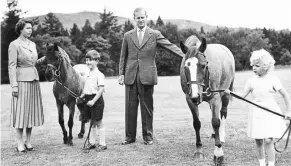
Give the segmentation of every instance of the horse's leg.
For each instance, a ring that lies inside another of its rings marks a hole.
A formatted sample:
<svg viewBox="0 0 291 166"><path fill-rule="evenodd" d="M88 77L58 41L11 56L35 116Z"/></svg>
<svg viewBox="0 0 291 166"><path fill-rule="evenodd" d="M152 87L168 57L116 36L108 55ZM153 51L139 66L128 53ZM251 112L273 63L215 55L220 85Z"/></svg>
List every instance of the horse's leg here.
<svg viewBox="0 0 291 166"><path fill-rule="evenodd" d="M69 135L67 144L71 146L73 145L73 139L72 132L74 121L73 123L75 110L76 101L77 100L73 99L69 101L67 105L67 106L69 109L69 118L68 123L69 131Z"/></svg>
<svg viewBox="0 0 291 166"><path fill-rule="evenodd" d="M83 137L85 133L85 123L82 119L82 117L79 117L79 119L81 122L81 127L80 131L78 135L78 138L81 138L79 139L83 138ZM83 109L84 105L82 102L81 104L77 104L77 106L80 112L80 116L82 116L81 113L81 109Z"/></svg>
<svg viewBox="0 0 291 166"><path fill-rule="evenodd" d="M220 112L220 120L221 118L219 132L220 136L220 140L223 144L225 141L225 126L227 115L227 107L229 103L229 96L227 95L223 95L221 99L222 101L222 106Z"/></svg>
<svg viewBox="0 0 291 166"><path fill-rule="evenodd" d="M222 145L220 141L219 129L220 127L220 116L219 118L221 107L221 102L222 104L221 98L219 94L214 94L214 96L209 102L212 112L212 124L215 134L215 142L214 159L215 165L221 166L222 165L223 165L224 158L223 156L224 154L222 149Z"/></svg>
<svg viewBox="0 0 291 166"><path fill-rule="evenodd" d="M188 95L186 95L186 99L189 107L192 113L193 119L193 124L196 134L196 152L194 153L194 157L197 158L204 158L204 156L202 152L202 144L200 136L200 133L201 123L199 119L199 113L198 106L194 104L193 103Z"/></svg>
<svg viewBox="0 0 291 166"><path fill-rule="evenodd" d="M64 123L64 112L63 108L64 104L63 102L57 99L56 100L57 106L59 119L58 120L63 132L63 143L66 144L67 144L67 133Z"/></svg>

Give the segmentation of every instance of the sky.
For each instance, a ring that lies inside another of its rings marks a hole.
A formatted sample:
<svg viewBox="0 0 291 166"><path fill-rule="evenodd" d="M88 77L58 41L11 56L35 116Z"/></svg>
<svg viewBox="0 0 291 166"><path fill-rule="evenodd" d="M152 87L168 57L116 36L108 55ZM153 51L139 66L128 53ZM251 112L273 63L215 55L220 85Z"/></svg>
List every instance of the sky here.
<svg viewBox="0 0 291 166"><path fill-rule="evenodd" d="M291 1L289 0L133 0L55 0L18 0L19 7L24 11L28 12L24 17L41 15L45 15L49 12L58 13L73 13L85 11L102 12L104 8L114 13L115 15L129 18L133 18L133 12L136 7L141 7L145 8L148 14L148 19L156 20L160 15L162 19L183 19L201 22L216 26L239 27L258 28L262 28L264 27L278 30L285 29L291 30ZM0 0L0 5L1 19L7 9L6 0Z"/></svg>

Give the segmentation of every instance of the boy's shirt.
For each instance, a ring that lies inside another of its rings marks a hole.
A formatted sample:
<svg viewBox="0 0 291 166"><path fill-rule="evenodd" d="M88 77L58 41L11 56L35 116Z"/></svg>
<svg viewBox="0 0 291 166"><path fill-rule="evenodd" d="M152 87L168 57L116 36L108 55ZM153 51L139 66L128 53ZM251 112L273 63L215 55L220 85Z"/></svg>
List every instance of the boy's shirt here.
<svg viewBox="0 0 291 166"><path fill-rule="evenodd" d="M85 84L84 88L83 93L88 95L95 94L96 94L99 89L98 85L99 86L104 86L105 78L104 74L97 69L99 68L97 68L94 70L89 72L89 74L85 79Z"/></svg>

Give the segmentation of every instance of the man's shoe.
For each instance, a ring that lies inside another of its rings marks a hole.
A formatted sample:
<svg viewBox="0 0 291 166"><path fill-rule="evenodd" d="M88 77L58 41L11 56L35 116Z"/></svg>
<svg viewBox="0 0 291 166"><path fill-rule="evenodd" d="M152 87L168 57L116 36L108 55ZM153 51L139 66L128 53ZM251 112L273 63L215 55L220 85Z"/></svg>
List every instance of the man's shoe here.
<svg viewBox="0 0 291 166"><path fill-rule="evenodd" d="M95 149L96 147L96 145L94 144L90 144L89 146L85 148L86 150Z"/></svg>
<svg viewBox="0 0 291 166"><path fill-rule="evenodd" d="M122 145L125 145L130 144L136 142L134 141L128 141L126 140L122 142Z"/></svg>
<svg viewBox="0 0 291 166"><path fill-rule="evenodd" d="M153 141L151 140L149 141L144 141L144 144L147 145L153 145Z"/></svg>

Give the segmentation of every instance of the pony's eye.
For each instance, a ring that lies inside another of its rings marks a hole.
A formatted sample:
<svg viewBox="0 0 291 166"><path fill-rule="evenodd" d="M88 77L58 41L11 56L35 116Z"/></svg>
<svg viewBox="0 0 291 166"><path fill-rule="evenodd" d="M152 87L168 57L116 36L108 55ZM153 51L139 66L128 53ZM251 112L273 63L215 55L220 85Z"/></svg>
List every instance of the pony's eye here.
<svg viewBox="0 0 291 166"><path fill-rule="evenodd" d="M204 64L199 65L203 68L205 68L207 66Z"/></svg>

